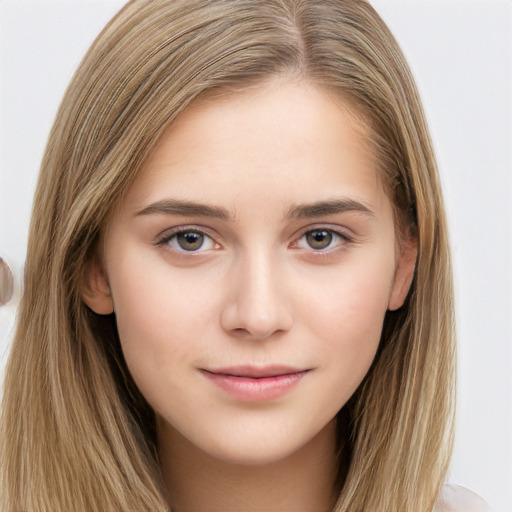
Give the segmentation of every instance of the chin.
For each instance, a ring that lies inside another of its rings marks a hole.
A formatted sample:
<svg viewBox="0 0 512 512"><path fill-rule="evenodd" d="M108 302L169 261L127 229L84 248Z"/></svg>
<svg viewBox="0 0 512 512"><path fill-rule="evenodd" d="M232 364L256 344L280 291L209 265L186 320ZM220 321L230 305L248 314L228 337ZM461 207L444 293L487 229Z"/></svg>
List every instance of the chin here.
<svg viewBox="0 0 512 512"><path fill-rule="evenodd" d="M243 466L264 466L278 463L287 459L302 449L302 443L292 444L283 442L283 439L263 440L251 440L246 438L239 444L231 444L228 446L224 443L216 446L204 447L203 450L214 458L225 463Z"/></svg>

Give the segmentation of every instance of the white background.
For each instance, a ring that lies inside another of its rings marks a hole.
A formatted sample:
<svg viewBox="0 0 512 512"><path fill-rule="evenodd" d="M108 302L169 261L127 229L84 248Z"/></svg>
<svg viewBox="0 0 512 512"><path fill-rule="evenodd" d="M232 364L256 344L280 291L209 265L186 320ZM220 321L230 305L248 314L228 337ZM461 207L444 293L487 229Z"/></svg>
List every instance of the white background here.
<svg viewBox="0 0 512 512"><path fill-rule="evenodd" d="M479 492L498 511L512 511L512 205L512 2L508 0L374 0L373 4L385 19L401 45L416 77L431 129L440 167L450 220L456 280L459 344L459 362L457 439L450 480ZM51 1L1 0L0 5L0 70L1 74L0 107L0 255L11 264L18 280L14 302L0 309L0 377L5 359L20 292L20 285L31 204L38 168L52 120L70 77L94 37L124 2L117 0L69 0Z"/></svg>

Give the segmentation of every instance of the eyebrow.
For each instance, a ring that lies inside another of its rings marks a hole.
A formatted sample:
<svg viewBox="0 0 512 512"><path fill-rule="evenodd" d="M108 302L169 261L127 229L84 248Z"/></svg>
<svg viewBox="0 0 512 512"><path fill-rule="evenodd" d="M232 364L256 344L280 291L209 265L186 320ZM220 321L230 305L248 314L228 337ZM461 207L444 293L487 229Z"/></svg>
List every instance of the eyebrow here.
<svg viewBox="0 0 512 512"><path fill-rule="evenodd" d="M347 198L343 198L341 199L335 199L307 204L298 205L290 207L288 215L289 218L306 218L317 217L352 211L359 212L375 218L375 214L370 207L361 202Z"/></svg>
<svg viewBox="0 0 512 512"><path fill-rule="evenodd" d="M203 203L199 203L191 201L172 199L166 199L151 204L136 213L136 216L142 216L155 214L168 215L193 216L216 218L223 220L232 220L235 216L224 208ZM368 206L361 202L352 199L342 198L297 205L293 205L289 208L287 218L294 219L321 217L321 216L353 211L362 213L366 215L374 217L374 213Z"/></svg>
<svg viewBox="0 0 512 512"><path fill-rule="evenodd" d="M153 214L174 215L190 216L211 217L226 220L233 218L233 215L226 209L219 207L196 202L172 199L168 199L156 202L144 208L136 213L136 216L141 216Z"/></svg>

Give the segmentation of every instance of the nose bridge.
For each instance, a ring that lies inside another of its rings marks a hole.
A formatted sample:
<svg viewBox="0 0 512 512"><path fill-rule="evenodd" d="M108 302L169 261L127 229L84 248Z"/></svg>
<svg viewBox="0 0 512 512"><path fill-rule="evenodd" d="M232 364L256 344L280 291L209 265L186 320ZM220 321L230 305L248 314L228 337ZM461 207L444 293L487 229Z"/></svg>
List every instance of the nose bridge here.
<svg viewBox="0 0 512 512"><path fill-rule="evenodd" d="M286 288L283 284L284 276L281 268L279 255L267 248L261 246L247 251L240 255L237 262L237 268L230 274L233 281L231 285L232 293L224 312L224 328L239 335L243 335L258 339L262 339L270 336L275 332L289 330L293 321L286 294Z"/></svg>

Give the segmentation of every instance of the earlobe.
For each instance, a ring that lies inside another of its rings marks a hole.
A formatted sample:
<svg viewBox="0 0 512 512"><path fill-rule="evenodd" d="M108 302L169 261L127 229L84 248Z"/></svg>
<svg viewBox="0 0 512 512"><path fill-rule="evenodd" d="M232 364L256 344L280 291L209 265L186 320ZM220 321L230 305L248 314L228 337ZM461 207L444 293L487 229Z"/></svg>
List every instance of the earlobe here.
<svg viewBox="0 0 512 512"><path fill-rule="evenodd" d="M401 249L399 261L396 269L392 288L388 304L388 309L392 311L400 308L404 303L410 288L414 275L417 256L417 238L410 234L401 242Z"/></svg>
<svg viewBox="0 0 512 512"><path fill-rule="evenodd" d="M81 295L84 302L91 310L100 315L108 315L114 312L114 308L110 288L103 265L100 261L98 256L94 255L90 260L87 265L85 277Z"/></svg>

